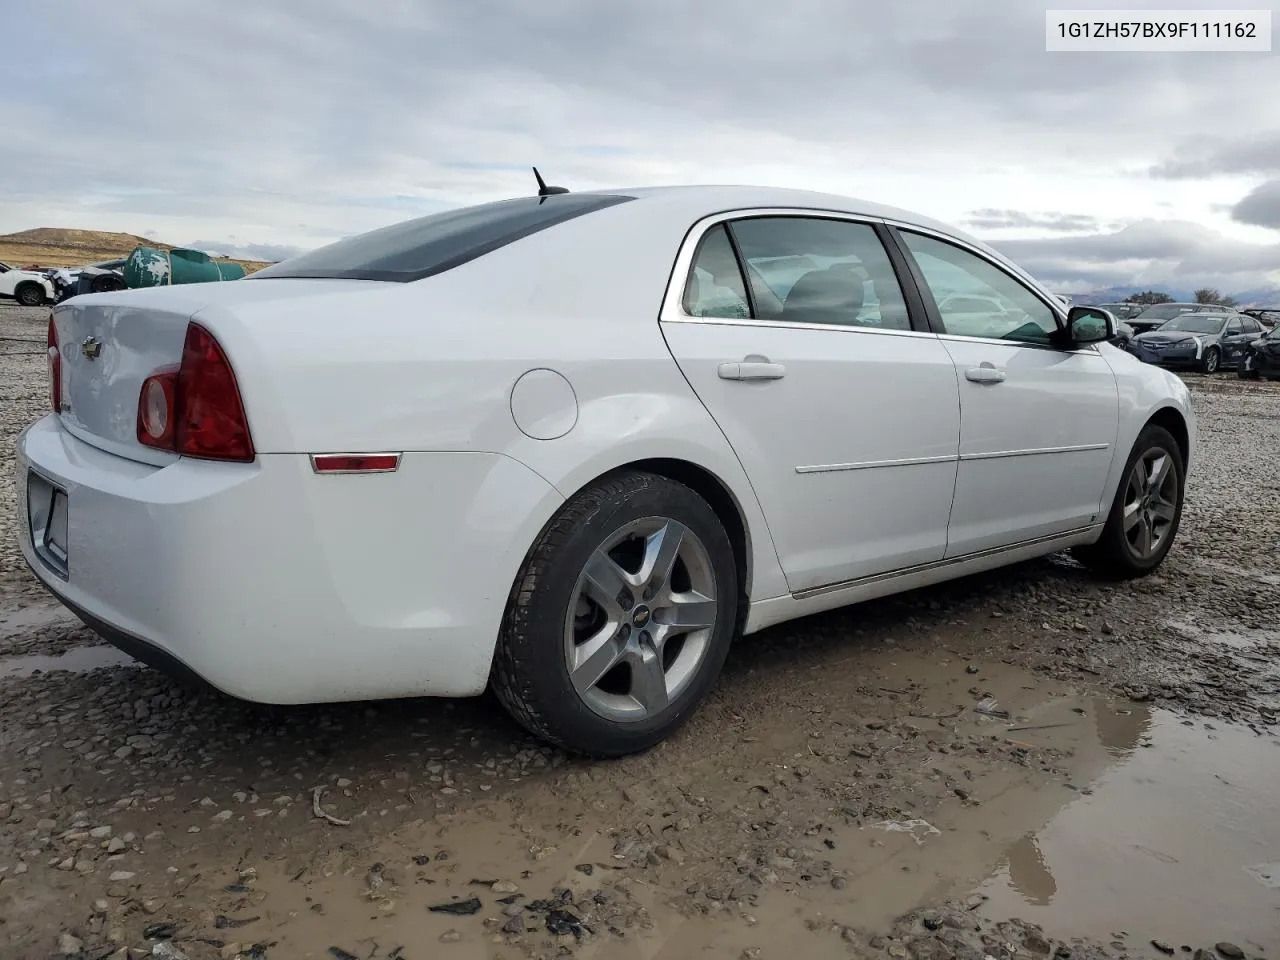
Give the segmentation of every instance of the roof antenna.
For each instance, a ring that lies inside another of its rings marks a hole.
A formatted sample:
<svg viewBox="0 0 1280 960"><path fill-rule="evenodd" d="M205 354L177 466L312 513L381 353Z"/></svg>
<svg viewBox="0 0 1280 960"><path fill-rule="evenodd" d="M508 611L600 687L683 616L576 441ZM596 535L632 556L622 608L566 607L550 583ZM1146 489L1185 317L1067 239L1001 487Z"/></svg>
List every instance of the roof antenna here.
<svg viewBox="0 0 1280 960"><path fill-rule="evenodd" d="M550 186L546 184L536 167L532 167L538 186L538 196L542 198L552 195L570 193L567 188L559 186Z"/></svg>

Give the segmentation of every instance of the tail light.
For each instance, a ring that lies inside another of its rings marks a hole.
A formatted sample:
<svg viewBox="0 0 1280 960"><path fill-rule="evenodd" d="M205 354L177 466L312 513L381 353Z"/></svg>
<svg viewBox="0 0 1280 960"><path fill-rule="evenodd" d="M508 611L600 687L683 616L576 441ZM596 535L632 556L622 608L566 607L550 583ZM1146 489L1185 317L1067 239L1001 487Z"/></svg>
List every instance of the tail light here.
<svg viewBox="0 0 1280 960"><path fill-rule="evenodd" d="M253 461L255 454L235 375L222 349L214 337L198 323L188 323L179 369L156 373L143 382L138 404L137 435L139 442L147 446L173 451L183 456L205 459L244 462Z"/></svg>
<svg viewBox="0 0 1280 960"><path fill-rule="evenodd" d="M52 311L49 317L47 332L47 355L50 389L50 400L53 412L61 413L61 366L60 345Z"/></svg>

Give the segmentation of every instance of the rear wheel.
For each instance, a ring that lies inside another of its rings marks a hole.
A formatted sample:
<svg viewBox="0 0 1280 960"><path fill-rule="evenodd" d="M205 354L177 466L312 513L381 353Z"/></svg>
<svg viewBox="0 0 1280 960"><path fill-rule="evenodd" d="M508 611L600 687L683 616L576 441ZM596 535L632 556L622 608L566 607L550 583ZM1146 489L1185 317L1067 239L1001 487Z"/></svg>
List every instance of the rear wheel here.
<svg viewBox="0 0 1280 960"><path fill-rule="evenodd" d="M1246 353L1242 359L1237 371L1239 379L1258 379L1259 373L1256 367L1254 359L1251 353Z"/></svg>
<svg viewBox="0 0 1280 960"><path fill-rule="evenodd" d="M1207 374L1212 374L1218 371L1221 361L1221 355L1218 347L1210 347L1205 352L1201 361L1201 371Z"/></svg>
<svg viewBox="0 0 1280 960"><path fill-rule="evenodd" d="M38 283L28 282L17 285L14 295L19 304L30 307L41 305L45 300L45 291Z"/></svg>
<svg viewBox="0 0 1280 960"><path fill-rule="evenodd" d="M1149 424L1141 433L1131 453L1101 536L1096 543L1072 549L1076 559L1099 574L1115 579L1127 579L1148 575L1162 563L1176 537L1182 510L1185 481L1183 460L1176 442L1168 430Z"/></svg>
<svg viewBox="0 0 1280 960"><path fill-rule="evenodd" d="M599 756L617 756L647 749L669 736L689 718L717 678L736 629L739 584L733 547L715 512L696 492L665 477L630 471L600 481L574 497L545 529L529 554L510 597L491 672L493 690L514 718L533 734L576 752Z"/></svg>

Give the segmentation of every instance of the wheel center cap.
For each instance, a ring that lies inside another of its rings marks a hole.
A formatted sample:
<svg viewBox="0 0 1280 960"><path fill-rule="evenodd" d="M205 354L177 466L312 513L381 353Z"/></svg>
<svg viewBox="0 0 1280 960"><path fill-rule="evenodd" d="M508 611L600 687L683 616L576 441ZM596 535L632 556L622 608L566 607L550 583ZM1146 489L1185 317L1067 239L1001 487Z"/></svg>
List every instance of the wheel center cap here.
<svg viewBox="0 0 1280 960"><path fill-rule="evenodd" d="M638 605L632 612L631 618L633 625L637 628L642 628L646 626L652 618L652 613L649 607L645 605Z"/></svg>

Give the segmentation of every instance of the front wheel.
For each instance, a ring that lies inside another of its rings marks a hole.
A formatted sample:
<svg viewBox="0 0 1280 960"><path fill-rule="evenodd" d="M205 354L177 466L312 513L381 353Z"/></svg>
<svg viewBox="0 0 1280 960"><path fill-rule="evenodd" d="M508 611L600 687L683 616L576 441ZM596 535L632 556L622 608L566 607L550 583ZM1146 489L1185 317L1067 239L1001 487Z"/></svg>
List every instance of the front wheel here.
<svg viewBox="0 0 1280 960"><path fill-rule="evenodd" d="M1140 434L1131 453L1101 536L1096 543L1072 549L1073 555L1083 564L1101 575L1114 579L1129 579L1144 576L1154 571L1164 560L1175 539L1181 518L1185 480L1183 459L1176 442L1168 430L1149 424Z"/></svg>
<svg viewBox="0 0 1280 960"><path fill-rule="evenodd" d="M1221 361L1221 354L1217 347L1210 347L1204 354L1201 363L1201 369L1203 373L1212 374L1218 371Z"/></svg>
<svg viewBox="0 0 1280 960"><path fill-rule="evenodd" d="M666 477L629 471L602 480L576 495L547 526L527 557L510 596L491 672L491 686L506 709L531 733L575 752L597 756L618 756L647 749L669 736L690 717L717 678L736 630L739 584L733 547L713 509L693 490Z"/></svg>
<svg viewBox="0 0 1280 960"><path fill-rule="evenodd" d="M33 307L41 305L45 300L45 293L42 287L36 283L22 283L16 289L14 295L18 303L24 306Z"/></svg>

